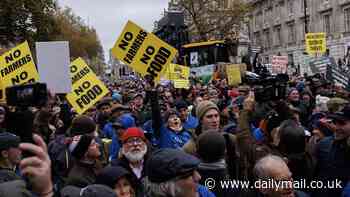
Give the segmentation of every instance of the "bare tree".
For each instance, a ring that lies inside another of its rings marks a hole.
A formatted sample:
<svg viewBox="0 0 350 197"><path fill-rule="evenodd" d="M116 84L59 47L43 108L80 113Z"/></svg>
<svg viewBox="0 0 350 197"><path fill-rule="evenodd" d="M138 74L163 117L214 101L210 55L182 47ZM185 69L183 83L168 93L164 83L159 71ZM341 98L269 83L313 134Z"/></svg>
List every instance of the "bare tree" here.
<svg viewBox="0 0 350 197"><path fill-rule="evenodd" d="M190 19L190 32L192 36L196 40L200 41L204 41L212 38L221 39L228 39L232 40L232 38L239 35L239 31L242 23L247 13L250 9L248 4L243 1L245 0L179 0L179 5L185 10L185 14L189 15Z"/></svg>

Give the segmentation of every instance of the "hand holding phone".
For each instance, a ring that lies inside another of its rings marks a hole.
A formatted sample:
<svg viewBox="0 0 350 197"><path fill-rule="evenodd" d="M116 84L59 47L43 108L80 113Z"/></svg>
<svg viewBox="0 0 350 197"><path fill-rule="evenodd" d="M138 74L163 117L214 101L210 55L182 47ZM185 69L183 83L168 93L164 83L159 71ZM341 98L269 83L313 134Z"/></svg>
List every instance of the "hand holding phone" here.
<svg viewBox="0 0 350 197"><path fill-rule="evenodd" d="M47 152L47 146L43 140L40 136L35 134L33 138L34 143L21 143L19 147L23 151L32 153L33 156L25 158L21 161L19 166L23 175L29 179L33 191L41 196L53 196L53 186L51 174L51 161Z"/></svg>

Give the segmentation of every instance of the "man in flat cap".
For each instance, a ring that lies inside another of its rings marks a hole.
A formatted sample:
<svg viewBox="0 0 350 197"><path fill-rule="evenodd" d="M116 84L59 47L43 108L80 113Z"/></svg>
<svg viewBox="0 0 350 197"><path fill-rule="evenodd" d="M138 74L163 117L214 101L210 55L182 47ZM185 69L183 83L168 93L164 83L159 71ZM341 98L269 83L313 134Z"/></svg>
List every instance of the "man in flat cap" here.
<svg viewBox="0 0 350 197"><path fill-rule="evenodd" d="M14 180L21 179L21 178L17 169L17 166L21 160L22 153L18 146L20 142L20 138L17 136L11 133L7 132L2 132L4 133L0 133L0 183L1 183Z"/></svg>
<svg viewBox="0 0 350 197"><path fill-rule="evenodd" d="M147 176L144 181L144 185L147 197L151 197L155 196L162 197L214 197L216 196L212 193L205 187L198 184L201 177L197 170L198 166L200 162L197 158L182 151L177 149L169 149L160 149L154 152L148 160L146 167Z"/></svg>

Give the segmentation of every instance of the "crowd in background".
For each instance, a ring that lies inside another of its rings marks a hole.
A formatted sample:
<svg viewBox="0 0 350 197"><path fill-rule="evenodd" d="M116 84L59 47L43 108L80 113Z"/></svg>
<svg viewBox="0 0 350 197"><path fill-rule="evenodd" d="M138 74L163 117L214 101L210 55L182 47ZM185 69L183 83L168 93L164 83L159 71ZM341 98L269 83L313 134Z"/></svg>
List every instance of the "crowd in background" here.
<svg viewBox="0 0 350 197"><path fill-rule="evenodd" d="M254 86L248 84L237 86L229 86L227 80L216 77L207 84L203 84L197 77L191 77L191 87L187 89L175 89L171 83L163 84L155 84L151 81L131 76L122 80L107 82L110 92L105 98L89 109L83 115L79 115L70 106L62 95L50 95L49 100L45 106L28 108L32 118L28 119L34 134L34 144L21 143L21 132L30 132L21 118L15 115L19 107L0 105L0 196L54 196L71 197L78 196L159 197L266 196L270 197L281 196L308 196L323 197L350 196L350 116L349 93L346 89L330 83L319 77L308 77L294 76L289 80L285 97L281 99L263 101L254 94ZM246 189L240 188L223 189L218 185L214 188L206 187L205 182L209 177L218 183L222 180L248 180L252 182L258 180L306 180L306 184L316 179L322 182L340 180L342 188L324 188L314 189L289 187L285 188Z"/></svg>

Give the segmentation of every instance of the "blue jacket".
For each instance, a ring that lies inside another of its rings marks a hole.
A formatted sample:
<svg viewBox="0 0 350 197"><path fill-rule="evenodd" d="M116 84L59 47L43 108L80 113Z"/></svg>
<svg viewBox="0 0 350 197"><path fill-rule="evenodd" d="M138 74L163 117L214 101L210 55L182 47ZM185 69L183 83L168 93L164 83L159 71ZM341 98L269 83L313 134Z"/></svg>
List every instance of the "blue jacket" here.
<svg viewBox="0 0 350 197"><path fill-rule="evenodd" d="M198 192L200 197L217 197L205 187L201 185L198 185L197 189L197 193Z"/></svg>
<svg viewBox="0 0 350 197"><path fill-rule="evenodd" d="M176 132L167 127L166 127L163 125L162 124L160 131L160 135L158 140L159 148L173 148L177 149L182 147L184 144L188 142L191 137L191 135L187 130L183 128L183 130L179 132Z"/></svg>
<svg viewBox="0 0 350 197"><path fill-rule="evenodd" d="M183 124L184 129L188 130L191 129L196 129L199 123L198 119L195 117L191 115L189 115L187 119Z"/></svg>
<svg viewBox="0 0 350 197"><path fill-rule="evenodd" d="M103 137L105 137L109 139L112 139L112 137L115 133L115 129L112 127L112 123L108 123L103 127L102 131Z"/></svg>
<svg viewBox="0 0 350 197"><path fill-rule="evenodd" d="M110 146L109 158L112 160L117 158L118 156L119 151L121 147L121 145L120 145L118 137L117 137L115 133L112 138L112 142Z"/></svg>
<svg viewBox="0 0 350 197"><path fill-rule="evenodd" d="M112 142L109 148L109 159L112 160L117 158L121 145L120 144L117 136L116 133L115 129L112 127L112 123L107 123L104 127L102 131L104 136L110 139L111 137L112 141Z"/></svg>

